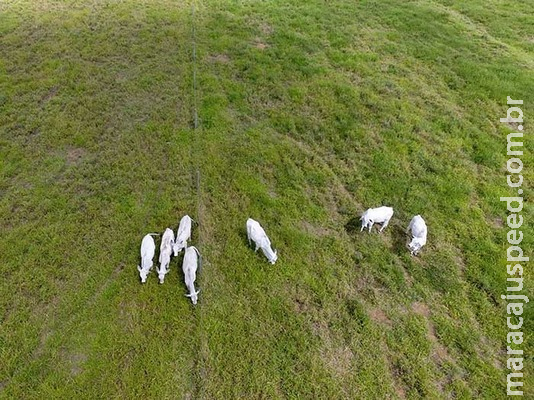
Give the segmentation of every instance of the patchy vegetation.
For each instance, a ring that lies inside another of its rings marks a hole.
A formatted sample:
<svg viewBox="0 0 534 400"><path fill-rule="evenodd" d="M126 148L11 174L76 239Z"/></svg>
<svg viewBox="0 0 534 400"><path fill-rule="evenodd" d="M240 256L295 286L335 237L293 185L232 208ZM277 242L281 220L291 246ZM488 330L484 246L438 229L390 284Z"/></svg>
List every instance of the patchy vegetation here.
<svg viewBox="0 0 534 400"><path fill-rule="evenodd" d="M506 311L500 297L506 290L505 232L506 210L499 197L511 194L506 184L506 133L511 129L498 121L507 110L506 95L525 100L526 132L533 112L534 13L521 2L431 0L407 1L195 1L200 129L193 131L192 2L40 1L3 2L0 6L0 254L0 397L7 398L394 398L501 398L505 392ZM204 269L197 279L202 294L196 308L188 301L179 263L175 258L163 286L152 273L145 286L138 282L139 245L144 234L176 226L184 213L200 219L201 227L193 230L193 240L204 256ZM247 246L245 223L249 216L263 224L280 257L274 267ZM391 205L396 212L383 234L359 232L357 218L366 208ZM416 259L407 252L405 229L414 214L422 214L429 227L428 242ZM528 306L525 316L526 354L532 354L533 311ZM525 135L525 181L531 181L533 160ZM524 396L534 395L531 363L526 363ZM534 230L525 224L523 248L533 248ZM525 287L533 299L534 279L526 274ZM200 205L195 184L197 166L201 174ZM526 221L534 220L527 193Z"/></svg>

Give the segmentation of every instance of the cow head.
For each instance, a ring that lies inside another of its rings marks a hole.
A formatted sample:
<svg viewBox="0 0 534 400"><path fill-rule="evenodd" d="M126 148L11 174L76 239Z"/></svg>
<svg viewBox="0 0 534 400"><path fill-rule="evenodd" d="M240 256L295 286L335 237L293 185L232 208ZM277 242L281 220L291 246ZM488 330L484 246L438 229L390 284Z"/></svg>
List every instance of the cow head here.
<svg viewBox="0 0 534 400"><path fill-rule="evenodd" d="M271 257L269 261L270 261L270 263L274 265L278 258L277 252L276 248L273 252Z"/></svg>
<svg viewBox="0 0 534 400"><path fill-rule="evenodd" d="M165 275L169 272L168 269L164 268L157 268L156 266L156 270L158 274L159 283L162 284L164 283Z"/></svg>
<svg viewBox="0 0 534 400"><path fill-rule="evenodd" d="M146 283L148 273L151 271L148 268L147 270L143 269L138 265L138 268L137 266L140 275L141 283Z"/></svg>
<svg viewBox="0 0 534 400"><path fill-rule="evenodd" d="M198 296L200 289L195 292L194 292L187 294L186 293L186 298L187 297L191 298L192 304L195 305L197 304Z"/></svg>
<svg viewBox="0 0 534 400"><path fill-rule="evenodd" d="M408 246L412 255L417 255L422 246L421 242L416 238L413 238L411 242L410 242Z"/></svg>
<svg viewBox="0 0 534 400"><path fill-rule="evenodd" d="M372 223L372 222L368 217L368 216L364 214L364 215L361 216L360 219L362 222L361 231L363 231L366 227Z"/></svg>

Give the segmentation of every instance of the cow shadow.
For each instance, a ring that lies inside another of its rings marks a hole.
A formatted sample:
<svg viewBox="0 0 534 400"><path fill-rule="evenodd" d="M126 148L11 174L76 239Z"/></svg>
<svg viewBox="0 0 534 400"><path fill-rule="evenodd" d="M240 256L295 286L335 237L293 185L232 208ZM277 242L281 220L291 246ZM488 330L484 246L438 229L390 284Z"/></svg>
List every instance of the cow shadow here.
<svg viewBox="0 0 534 400"><path fill-rule="evenodd" d="M254 253L255 247L255 243L251 240L249 244L248 236L246 228L240 227L238 231L239 231L239 235L241 239L240 239L243 244L246 248L252 250Z"/></svg>
<svg viewBox="0 0 534 400"><path fill-rule="evenodd" d="M345 231L350 235L352 235L360 232L361 228L361 221L359 217L352 217L344 226Z"/></svg>
<svg viewBox="0 0 534 400"><path fill-rule="evenodd" d="M408 245L410 239L408 238L410 237L408 233L406 233L406 228L398 223L387 226L391 229L392 247L393 251L398 255L400 255L404 253L409 252Z"/></svg>

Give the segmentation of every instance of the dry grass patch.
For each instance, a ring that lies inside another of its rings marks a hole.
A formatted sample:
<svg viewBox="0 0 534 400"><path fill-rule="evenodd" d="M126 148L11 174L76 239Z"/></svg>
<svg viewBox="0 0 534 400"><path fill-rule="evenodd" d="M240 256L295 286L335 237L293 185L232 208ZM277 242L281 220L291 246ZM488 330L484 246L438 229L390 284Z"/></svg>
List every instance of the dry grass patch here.
<svg viewBox="0 0 534 400"><path fill-rule="evenodd" d="M330 235L331 233L330 229L323 227L315 225L307 221L302 221L300 225L303 230L307 233L317 237L321 237Z"/></svg>
<svg viewBox="0 0 534 400"><path fill-rule="evenodd" d="M81 148L70 148L67 150L66 157L67 165L69 166L73 166L79 164L85 157L87 153L85 149Z"/></svg>
<svg viewBox="0 0 534 400"><path fill-rule="evenodd" d="M321 355L327 368L331 371L338 376L345 376L350 372L351 368L352 361L354 357L352 350L347 346L329 344L331 345L323 347L321 351Z"/></svg>
<svg viewBox="0 0 534 400"><path fill-rule="evenodd" d="M350 371L354 355L351 349L339 339L333 336L331 331L326 323L322 320L313 322L312 329L315 334L321 338L322 344L319 353L322 361L327 368L333 375L341 377L347 375Z"/></svg>
<svg viewBox="0 0 534 400"><path fill-rule="evenodd" d="M497 217L493 217L495 218L490 218L489 221L490 225L497 229L500 229L504 227L505 225L503 218Z"/></svg>
<svg viewBox="0 0 534 400"><path fill-rule="evenodd" d="M452 359L446 347L441 344L436 334L436 330L434 324L430 320L431 312L429 308L425 303L419 302L414 302L412 305L412 309L416 314L421 316L425 319L427 326L427 339L431 342L432 346L432 357L437 364L441 364L442 362L447 361L451 362Z"/></svg>
<svg viewBox="0 0 534 400"><path fill-rule="evenodd" d="M389 363L389 365L392 377L393 377L394 385L395 392L399 398L403 399L407 398L406 389L403 383L402 376L402 371L400 371L398 367Z"/></svg>
<svg viewBox="0 0 534 400"><path fill-rule="evenodd" d="M217 63L226 64L230 62L230 57L226 54L214 54L207 57L208 62L213 63Z"/></svg>
<svg viewBox="0 0 534 400"><path fill-rule="evenodd" d="M383 326L390 327L392 326L392 322L387 316L384 311L378 308L373 308L369 311L369 315L371 319L371 320L378 324Z"/></svg>
<svg viewBox="0 0 534 400"><path fill-rule="evenodd" d="M47 103L49 101L56 96L59 90L59 86L54 86L41 98L40 102L42 106L43 105Z"/></svg>
<svg viewBox="0 0 534 400"><path fill-rule="evenodd" d="M418 315L420 315L428 319L430 315L430 310L428 306L424 303L420 302L415 302L413 303L412 304L412 310Z"/></svg>
<svg viewBox="0 0 534 400"><path fill-rule="evenodd" d="M256 49L264 50L270 46L264 42L261 38L257 37L254 40L254 47L258 48Z"/></svg>
<svg viewBox="0 0 534 400"><path fill-rule="evenodd" d="M270 36L271 35L274 33L274 29L273 26L265 22L262 22L260 25L260 29L263 34L266 35Z"/></svg>
<svg viewBox="0 0 534 400"><path fill-rule="evenodd" d="M83 372L83 367L88 359L87 355L79 352L69 352L65 350L61 352L62 359L66 362L69 367L70 374L73 376L77 376Z"/></svg>

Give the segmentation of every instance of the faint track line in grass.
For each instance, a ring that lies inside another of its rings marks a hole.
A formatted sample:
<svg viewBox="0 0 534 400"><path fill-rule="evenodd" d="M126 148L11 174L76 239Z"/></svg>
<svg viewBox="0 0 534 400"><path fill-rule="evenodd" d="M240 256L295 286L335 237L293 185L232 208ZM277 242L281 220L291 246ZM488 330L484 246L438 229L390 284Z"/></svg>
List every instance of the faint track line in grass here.
<svg viewBox="0 0 534 400"><path fill-rule="evenodd" d="M525 51L499 39L489 33L483 24L481 24L474 21L466 15L445 5L434 2L434 1L429 0L427 1L418 1L418 3L431 5L437 10L439 10L445 13L453 20L463 25L471 32L502 48L506 49L509 53L514 55L524 66L531 70L534 69L534 61L532 57L528 55Z"/></svg>
<svg viewBox="0 0 534 400"><path fill-rule="evenodd" d="M322 165L324 169L331 177L335 185L337 190L346 200L349 204L356 205L360 205L354 198L334 171L331 166L319 152L310 145L302 141L296 139L290 136L281 134L275 131L272 131L274 135L293 144L309 157L314 157L318 159Z"/></svg>
<svg viewBox="0 0 534 400"><path fill-rule="evenodd" d="M93 308L98 300L108 288L112 284L125 268L125 263L121 262L118 266L114 268L105 281L97 287L92 295L87 297L84 301L80 302L80 305L70 312L70 316L66 321L62 322L59 318L53 317L44 324L37 344L29 354L28 359L28 363L21 365L15 369L9 378L0 383L0 392L21 374L24 373L24 369L30 364L35 363L45 355L45 350L49 341L58 333L65 337L72 334L77 328L80 319L84 319L85 313ZM57 307L53 304L52 310Z"/></svg>
<svg viewBox="0 0 534 400"><path fill-rule="evenodd" d="M201 200L202 196L201 185L201 179L200 166L195 153L197 152L198 146L198 137L200 128L198 112L198 99L197 66L197 56L196 33L196 27L195 23L196 13L195 1L193 1L191 13L192 29L192 78L193 116L193 143L192 156L194 172L194 180L196 189L197 203L197 222L199 226L198 232L198 238L199 248L202 244L202 229Z"/></svg>
<svg viewBox="0 0 534 400"><path fill-rule="evenodd" d="M192 74L192 117L193 139L191 149L192 171L192 176L196 192L196 221L198 225L197 247L201 250L201 265L205 264L209 265L204 255L203 242L203 237L204 209L202 203L202 184L199 157L199 137L202 131L198 109L198 91L197 68L197 34L196 23L197 13L196 11L197 1L193 0L191 4L191 52ZM196 355L192 362L191 386L189 391L184 394L185 399L195 398L193 399L201 398L203 382L206 378L206 373L205 364L207 357L207 339L203 333L201 306L197 305L193 311L197 324Z"/></svg>

